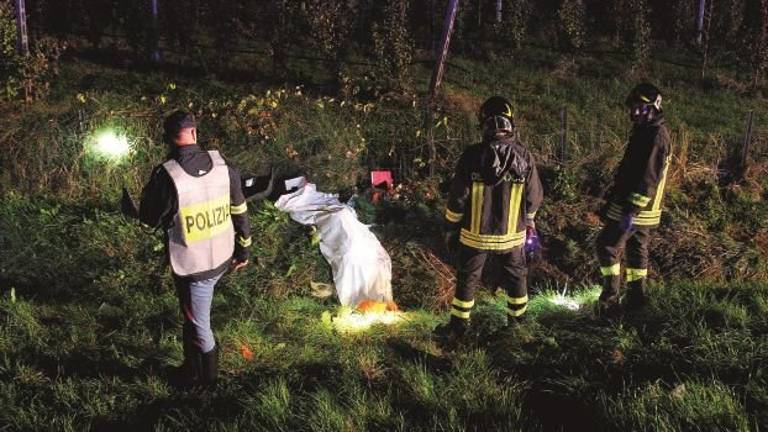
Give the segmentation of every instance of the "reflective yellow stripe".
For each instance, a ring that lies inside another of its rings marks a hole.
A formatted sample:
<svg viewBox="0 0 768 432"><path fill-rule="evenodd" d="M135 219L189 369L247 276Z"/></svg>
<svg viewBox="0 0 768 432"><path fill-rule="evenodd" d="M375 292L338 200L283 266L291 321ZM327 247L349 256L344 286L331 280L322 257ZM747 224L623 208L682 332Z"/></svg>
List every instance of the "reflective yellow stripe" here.
<svg viewBox="0 0 768 432"><path fill-rule="evenodd" d="M600 269L603 276L615 276L620 275L621 268L619 263L617 263L611 266L603 267L600 268Z"/></svg>
<svg viewBox="0 0 768 432"><path fill-rule="evenodd" d="M523 244L525 240L525 232L513 233L506 235L488 235L474 234L463 228L460 233L460 242L465 245L476 249L485 250L506 250Z"/></svg>
<svg viewBox="0 0 768 432"><path fill-rule="evenodd" d="M527 305L522 308L513 310L514 309L511 309L507 308L507 312L510 316L514 317L518 317L522 315L526 312L527 308Z"/></svg>
<svg viewBox="0 0 768 432"><path fill-rule="evenodd" d="M468 301L463 301L459 299L454 297L452 301L452 305L453 305L464 308L471 308L473 307L475 302L474 300Z"/></svg>
<svg viewBox="0 0 768 432"><path fill-rule="evenodd" d="M482 209L484 197L484 184L481 182L473 182L472 189L472 216L470 224L470 231L479 235L481 223Z"/></svg>
<svg viewBox="0 0 768 432"><path fill-rule="evenodd" d="M636 281L647 277L648 271L647 269L627 268L626 271L626 281L631 282Z"/></svg>
<svg viewBox="0 0 768 432"><path fill-rule="evenodd" d="M457 317L464 319L469 319L470 317L470 312L468 312L460 311L454 308L451 309L451 314Z"/></svg>
<svg viewBox="0 0 768 432"><path fill-rule="evenodd" d="M230 211L232 215L237 215L246 213L247 209L247 203L245 202L239 205L231 205L230 207Z"/></svg>
<svg viewBox="0 0 768 432"><path fill-rule="evenodd" d="M634 204L639 207L646 207L651 200L649 197L636 193L632 193L629 198L630 202Z"/></svg>
<svg viewBox="0 0 768 432"><path fill-rule="evenodd" d="M445 216L446 220L450 222L455 223L460 222L463 216L463 213L456 213L447 208L446 207Z"/></svg>
<svg viewBox="0 0 768 432"><path fill-rule="evenodd" d="M512 183L510 194L509 215L508 216L507 233L513 233L517 231L517 226L519 218L520 206L523 190L524 183Z"/></svg>
<svg viewBox="0 0 768 432"><path fill-rule="evenodd" d="M526 213L526 218L529 219L534 219L536 215L536 212L531 212L533 213Z"/></svg>
<svg viewBox="0 0 768 432"><path fill-rule="evenodd" d="M528 296L526 295L523 297L514 297L506 296L506 299L507 303L515 305L519 305L524 304L528 302Z"/></svg>
<svg viewBox="0 0 768 432"><path fill-rule="evenodd" d="M652 210L656 211L660 211L661 204L662 200L669 167L671 163L671 154L665 159L665 166L662 174L662 178L658 185L654 202Z"/></svg>
<svg viewBox="0 0 768 432"><path fill-rule="evenodd" d="M237 236L236 240L239 245L243 247L247 247L251 246L252 242L252 237L244 238L240 236Z"/></svg>

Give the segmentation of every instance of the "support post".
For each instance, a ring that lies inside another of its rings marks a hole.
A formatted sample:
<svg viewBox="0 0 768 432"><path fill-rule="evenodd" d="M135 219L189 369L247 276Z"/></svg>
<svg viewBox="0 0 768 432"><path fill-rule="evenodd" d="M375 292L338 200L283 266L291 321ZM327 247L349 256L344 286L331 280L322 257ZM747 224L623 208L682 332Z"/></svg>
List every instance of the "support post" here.
<svg viewBox="0 0 768 432"><path fill-rule="evenodd" d="M25 0L15 0L17 29L17 49L19 54L26 57L29 53L29 48L27 24Z"/></svg>
<svg viewBox="0 0 768 432"><path fill-rule="evenodd" d="M447 57L450 45L450 41L454 26L459 0L450 0L446 11L441 41L438 52L436 52L436 61L431 79L427 104L425 115L425 125L427 129L427 136L429 143L429 149L430 153L429 162L429 172L431 177L435 173L436 149L433 136L432 113L434 108L437 92L442 82Z"/></svg>
<svg viewBox="0 0 768 432"><path fill-rule="evenodd" d="M563 107L560 114L561 126L561 131L560 154L560 162L565 165L567 156L567 147L568 125L568 117L567 108Z"/></svg>
<svg viewBox="0 0 768 432"><path fill-rule="evenodd" d="M156 64L159 64L161 61L161 55L159 47L159 39L160 35L159 28L159 0L151 0L152 24L152 41L151 39L152 46L151 61Z"/></svg>
<svg viewBox="0 0 768 432"><path fill-rule="evenodd" d="M752 134L753 128L753 123L754 111L750 111L747 116L746 129L744 140L742 144L741 149L739 156L739 160L738 179L741 180L746 172L748 165L748 159L751 143Z"/></svg>
<svg viewBox="0 0 768 432"><path fill-rule="evenodd" d="M706 0L699 0L699 6L697 18L697 43L700 45L702 42L703 36L704 20L706 4Z"/></svg>

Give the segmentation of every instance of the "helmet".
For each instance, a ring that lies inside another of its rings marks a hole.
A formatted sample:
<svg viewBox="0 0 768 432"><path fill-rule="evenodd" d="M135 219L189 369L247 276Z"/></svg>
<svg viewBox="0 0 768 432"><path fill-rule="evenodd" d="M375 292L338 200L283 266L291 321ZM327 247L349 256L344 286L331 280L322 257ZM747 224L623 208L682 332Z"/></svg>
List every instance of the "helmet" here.
<svg viewBox="0 0 768 432"><path fill-rule="evenodd" d="M631 110L630 115L632 121L636 123L644 123L649 121L654 117L656 113L661 111L662 96L658 88L649 83L641 83L634 87L625 100L625 105Z"/></svg>
<svg viewBox="0 0 768 432"><path fill-rule="evenodd" d="M484 130L492 131L507 131L511 132L514 128L514 114L512 105L506 98L499 96L492 96L481 105L478 115L478 119L481 126Z"/></svg>

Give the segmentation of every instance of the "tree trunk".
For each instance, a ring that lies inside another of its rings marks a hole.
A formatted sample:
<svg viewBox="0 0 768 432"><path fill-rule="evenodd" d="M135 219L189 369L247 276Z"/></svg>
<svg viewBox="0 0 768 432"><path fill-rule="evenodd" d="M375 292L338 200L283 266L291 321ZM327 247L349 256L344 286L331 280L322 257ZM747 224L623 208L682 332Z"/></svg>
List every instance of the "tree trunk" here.
<svg viewBox="0 0 768 432"><path fill-rule="evenodd" d="M497 24L501 24L503 20L503 0L496 0L496 22Z"/></svg>

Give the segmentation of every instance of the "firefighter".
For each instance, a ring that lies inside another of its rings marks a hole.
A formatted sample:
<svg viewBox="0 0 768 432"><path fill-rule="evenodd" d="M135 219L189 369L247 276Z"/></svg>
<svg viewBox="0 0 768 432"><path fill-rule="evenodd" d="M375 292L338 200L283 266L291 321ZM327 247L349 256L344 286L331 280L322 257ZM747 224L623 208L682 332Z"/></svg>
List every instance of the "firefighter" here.
<svg viewBox="0 0 768 432"><path fill-rule="evenodd" d="M662 95L657 87L643 82L632 89L625 102L633 127L625 152L616 172L613 185L608 195L608 202L600 213L605 225L597 240L597 255L603 280L603 287L598 304L598 313L611 316L621 311L619 300L621 266L620 262L622 253L626 247L626 270L627 292L623 305L629 310L639 309L646 304L646 281L648 273L648 246L651 230L659 225L663 194L671 158L670 137L662 109Z"/></svg>
<svg viewBox="0 0 768 432"><path fill-rule="evenodd" d="M494 257L501 260L502 278L506 295L506 309L510 324L521 320L527 308L527 272L524 244L527 236L535 232L534 218L543 200L543 190L532 153L516 138L512 104L503 97L493 96L483 103L479 111L478 118L482 132L482 141L467 148L460 157L450 186L450 192L445 215L445 241L450 251L457 247L457 288L451 303L450 321L434 330L438 338L450 339L464 335L470 323L475 291L480 283L484 265L489 258Z"/></svg>
<svg viewBox="0 0 768 432"><path fill-rule="evenodd" d="M239 270L248 264L251 236L246 203L241 187L240 173L223 159L218 151L205 151L198 145L196 123L192 114L177 110L164 121L164 139L170 148L169 159L155 168L142 192L139 216L141 221L153 228L163 228L165 235L165 245L183 318L183 345L184 361L172 380L183 386L209 386L214 385L218 374L216 344L210 323L210 312L214 288L227 269Z"/></svg>

